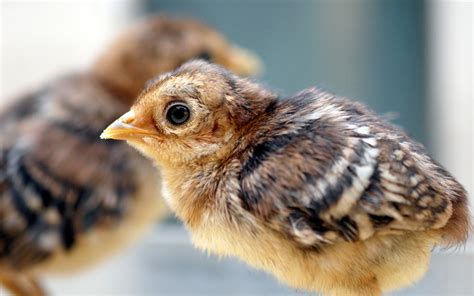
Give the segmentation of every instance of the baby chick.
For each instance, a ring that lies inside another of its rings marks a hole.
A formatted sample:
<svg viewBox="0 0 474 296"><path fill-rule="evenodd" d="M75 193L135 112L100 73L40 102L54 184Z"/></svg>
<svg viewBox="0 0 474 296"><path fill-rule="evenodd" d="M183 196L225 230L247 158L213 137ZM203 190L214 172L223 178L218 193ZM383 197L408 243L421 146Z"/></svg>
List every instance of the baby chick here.
<svg viewBox="0 0 474 296"><path fill-rule="evenodd" d="M427 269L432 248L436 243L452 245L465 242L469 227L466 193L458 182L424 152L423 147L361 105L313 88L305 90L289 98L280 98L274 93L251 81L236 76L218 66L201 61L191 61L173 72L162 75L141 94L131 110L109 126L101 137L124 140L155 161L162 170L164 195L172 209L185 222L197 247L222 255L238 256L253 266L271 272L280 280L295 288L335 295L379 295L383 292L406 286L421 278Z"/></svg>
<svg viewBox="0 0 474 296"><path fill-rule="evenodd" d="M41 295L45 293L34 277L43 272L62 273L91 265L115 251L133 242L162 214L164 207L160 198L159 173L145 159L124 143L105 143L99 139L100 132L114 119L128 109L148 78L175 68L187 60L196 57L205 57L242 74L251 74L257 70L258 61L251 53L230 46L224 37L209 27L193 20L159 16L142 23L121 35L102 55L90 71L64 76L33 92L20 98L0 112L0 125L2 129L0 136L0 283L16 295Z"/></svg>

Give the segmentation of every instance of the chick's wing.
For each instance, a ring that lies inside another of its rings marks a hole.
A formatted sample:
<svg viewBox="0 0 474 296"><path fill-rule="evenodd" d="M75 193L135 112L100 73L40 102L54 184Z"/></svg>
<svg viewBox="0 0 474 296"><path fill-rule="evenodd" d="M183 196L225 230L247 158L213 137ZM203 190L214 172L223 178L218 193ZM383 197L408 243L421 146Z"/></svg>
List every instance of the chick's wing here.
<svg viewBox="0 0 474 296"><path fill-rule="evenodd" d="M422 153L412 152L417 146L397 130L384 123L360 106L340 100L329 99L320 101L310 113L294 111L295 117L285 121L281 128L273 131L274 135L255 145L242 165L241 182L243 207L274 229L292 238L301 246L312 247L334 242L364 240L376 234L391 233L408 230L420 230L444 227L451 214L451 201L443 192L443 186L437 186L426 172L438 168Z"/></svg>

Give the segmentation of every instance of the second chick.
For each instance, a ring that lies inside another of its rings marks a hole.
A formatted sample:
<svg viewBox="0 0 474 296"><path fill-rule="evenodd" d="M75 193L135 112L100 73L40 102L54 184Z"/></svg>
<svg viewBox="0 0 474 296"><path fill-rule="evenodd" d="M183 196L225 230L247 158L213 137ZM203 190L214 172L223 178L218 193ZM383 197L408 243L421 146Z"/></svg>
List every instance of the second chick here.
<svg viewBox="0 0 474 296"><path fill-rule="evenodd" d="M134 241L162 215L165 206L160 198L159 173L137 153L122 143L105 143L99 139L99 134L111 120L127 110L147 80L158 74L172 69L192 58L205 57L243 74L253 74L258 68L259 62L250 52L231 46L224 37L208 26L190 19L159 16L150 19L130 29L117 38L101 56L89 71L64 76L35 91L20 98L0 111L0 124L2 131L0 138L0 283L16 295L42 295L44 291L35 277L45 272L63 273L92 265Z"/></svg>

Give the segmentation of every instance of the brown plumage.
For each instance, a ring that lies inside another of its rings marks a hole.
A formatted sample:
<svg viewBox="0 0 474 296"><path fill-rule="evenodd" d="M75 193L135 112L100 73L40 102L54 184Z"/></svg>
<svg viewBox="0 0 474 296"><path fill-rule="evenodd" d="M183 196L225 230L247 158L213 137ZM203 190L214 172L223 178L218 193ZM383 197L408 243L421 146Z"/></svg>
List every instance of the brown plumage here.
<svg viewBox="0 0 474 296"><path fill-rule="evenodd" d="M222 255L233 255L241 258L253 266L273 273L278 279L295 288L335 295L372 295L406 286L421 278L427 268L432 247L436 244L456 245L465 242L469 228L469 217L465 192L462 186L424 152L423 147L361 105L312 88L288 98L281 98L256 83L236 76L218 66L195 60L173 72L161 76L143 92L130 111L106 129L101 137L125 140L157 163L163 174L163 195L176 213L186 224L197 247Z"/></svg>
<svg viewBox="0 0 474 296"><path fill-rule="evenodd" d="M163 213L164 207L160 198L159 173L141 156L123 143L100 141L99 135L109 122L127 110L147 80L160 73L171 70L189 59L205 56L243 74L250 74L257 70L258 62L249 52L233 47L217 32L205 25L190 19L177 19L159 16L140 24L121 35L102 55L90 71L64 76L18 99L0 112L0 124L2 128L0 139L0 283L16 295L39 295L44 293L34 276L43 272L62 273L91 265L110 253L131 243Z"/></svg>

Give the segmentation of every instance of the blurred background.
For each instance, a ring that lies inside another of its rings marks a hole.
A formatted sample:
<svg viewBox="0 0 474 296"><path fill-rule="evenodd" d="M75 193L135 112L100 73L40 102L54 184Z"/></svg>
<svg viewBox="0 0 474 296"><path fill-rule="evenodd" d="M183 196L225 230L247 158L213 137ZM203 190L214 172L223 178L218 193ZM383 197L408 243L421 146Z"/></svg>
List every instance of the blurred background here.
<svg viewBox="0 0 474 296"><path fill-rule="evenodd" d="M0 104L65 72L85 69L104 46L124 27L151 14L163 13L195 17L215 27L232 41L258 53L266 68L259 79L272 88L289 95L304 88L315 85L339 95L363 101L380 114L385 114L426 147L473 194L473 78L472 74L473 2L465 1L366 0L362 1L341 0L337 1L245 0L220 1L216 0L191 0L83 1L1 1L1 55ZM299 294L280 285L273 278L250 269L235 260L209 257L192 248L186 233L176 221L171 219L161 224L137 246L90 271L64 279L48 279L48 286L55 295L83 294L182 295L283 295ZM474 295L474 251L471 243L463 250L436 253L429 273L423 282L396 295Z"/></svg>

